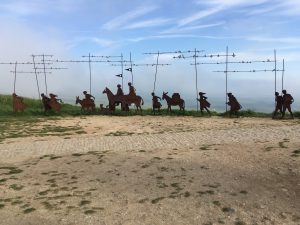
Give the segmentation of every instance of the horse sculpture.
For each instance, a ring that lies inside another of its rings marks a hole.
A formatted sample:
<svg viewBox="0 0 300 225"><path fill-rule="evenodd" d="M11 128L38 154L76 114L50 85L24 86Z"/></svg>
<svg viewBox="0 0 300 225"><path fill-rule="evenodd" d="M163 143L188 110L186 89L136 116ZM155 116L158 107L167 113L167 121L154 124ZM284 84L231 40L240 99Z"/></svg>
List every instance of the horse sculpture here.
<svg viewBox="0 0 300 225"><path fill-rule="evenodd" d="M105 94L107 94L107 97L109 102L109 106L111 107L115 106L115 103L121 102L121 106L122 110L128 111L128 106L132 104L135 104L137 112L138 110L142 111L141 105L145 104L141 96L125 95L115 95L111 92L109 88L106 87L102 93Z"/></svg>
<svg viewBox="0 0 300 225"><path fill-rule="evenodd" d="M175 93L173 94L172 98L166 94L168 94L168 92L163 92L162 99L167 101L168 109L168 111L172 112L171 111L171 106L175 106L178 105L180 109L184 111L185 109L185 101L182 99L181 99L179 94Z"/></svg>
<svg viewBox="0 0 300 225"><path fill-rule="evenodd" d="M77 97L76 95L76 100L75 104L78 104L78 102L81 106L81 111L86 111L84 110L91 111L95 111L95 103L91 101L87 101L86 99L81 100L78 95Z"/></svg>

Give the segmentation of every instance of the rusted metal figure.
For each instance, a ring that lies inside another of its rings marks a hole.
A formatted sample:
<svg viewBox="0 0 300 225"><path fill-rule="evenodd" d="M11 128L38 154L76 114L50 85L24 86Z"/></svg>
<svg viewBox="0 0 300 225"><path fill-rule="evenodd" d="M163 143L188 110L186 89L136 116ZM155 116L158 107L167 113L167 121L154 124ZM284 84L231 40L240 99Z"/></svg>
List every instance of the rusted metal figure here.
<svg viewBox="0 0 300 225"><path fill-rule="evenodd" d="M279 92L275 92L275 97L276 105L275 110L272 117L274 120L276 117L276 115L278 111L281 113L281 117L282 117L283 111L282 112L283 104L283 98L280 94L279 96Z"/></svg>
<svg viewBox="0 0 300 225"><path fill-rule="evenodd" d="M100 104L100 107L99 112L105 114L110 114L114 111L112 110L111 110L109 106L103 107L103 104Z"/></svg>
<svg viewBox="0 0 300 225"><path fill-rule="evenodd" d="M283 107L282 118L284 118L286 109L288 109L288 110L290 114L292 119L294 119L294 117L291 109L291 105L294 101L294 100L291 94L288 94L286 90L282 90L283 95L282 99L283 97Z"/></svg>
<svg viewBox="0 0 300 225"><path fill-rule="evenodd" d="M94 104L95 97L90 94L87 93L87 91L83 91L83 93L85 96L85 100L89 102L93 102Z"/></svg>
<svg viewBox="0 0 300 225"><path fill-rule="evenodd" d="M20 111L23 112L25 110L26 106L24 102L23 103L23 98L19 96L15 93L12 94L13 100L13 110L15 113Z"/></svg>
<svg viewBox="0 0 300 225"><path fill-rule="evenodd" d="M50 98L43 93L41 94L42 100L42 101L44 109L44 113L45 113L50 110L51 110L50 102Z"/></svg>
<svg viewBox="0 0 300 225"><path fill-rule="evenodd" d="M82 100L78 97L80 96L76 96L76 100L75 104L80 104L81 106L81 111L95 111L96 109L94 101L86 100L88 99L82 99Z"/></svg>
<svg viewBox="0 0 300 225"><path fill-rule="evenodd" d="M235 116L239 117L238 112L242 107L239 103L235 97L232 93L227 93L228 98L228 102L227 103L230 107L230 109L229 114L231 118L232 114L237 115Z"/></svg>
<svg viewBox="0 0 300 225"><path fill-rule="evenodd" d="M185 101L180 97L179 93L173 93L172 98L166 94L168 94L168 92L163 92L162 99L167 101L168 109L168 111L171 111L171 106L176 106L178 105L180 109L180 111L183 110L184 112L185 108Z"/></svg>
<svg viewBox="0 0 300 225"><path fill-rule="evenodd" d="M129 89L129 94L127 95L135 97L136 95L136 89L133 87L131 82L128 83Z"/></svg>
<svg viewBox="0 0 300 225"><path fill-rule="evenodd" d="M156 110L155 110L156 108L159 113L160 111L160 109L162 106L161 102L160 104L161 98L157 96L156 97L154 92L151 93L152 97L152 109L153 109L152 111L155 115Z"/></svg>
<svg viewBox="0 0 300 225"><path fill-rule="evenodd" d="M207 97L203 95L207 94L203 92L199 92L199 94L200 98L198 99L197 97L197 99L200 103L200 109L202 116L203 114L203 110L205 109L209 115L210 117L211 115L211 114L209 110L207 109L209 108L211 104L207 101Z"/></svg>
<svg viewBox="0 0 300 225"><path fill-rule="evenodd" d="M57 95L51 93L49 95L50 97L50 101L47 103L50 105L51 109L52 109L57 112L59 112L61 109L61 104L59 104L63 102L62 101L61 99L57 99Z"/></svg>
<svg viewBox="0 0 300 225"><path fill-rule="evenodd" d="M110 105L114 105L117 102L121 102L121 106L122 110L126 111L127 107L132 104L135 104L137 112L138 110L142 111L141 105L145 104L144 103L143 98L137 95L122 95L118 96L113 94L110 89L106 87L102 93L107 95L108 100L110 104Z"/></svg>
<svg viewBox="0 0 300 225"><path fill-rule="evenodd" d="M123 96L124 94L120 84L118 84L117 87L118 88L117 91L116 96ZM113 108L113 110L115 110L115 106L117 106L122 102L115 102L115 103L112 107L110 102L109 104L111 109Z"/></svg>

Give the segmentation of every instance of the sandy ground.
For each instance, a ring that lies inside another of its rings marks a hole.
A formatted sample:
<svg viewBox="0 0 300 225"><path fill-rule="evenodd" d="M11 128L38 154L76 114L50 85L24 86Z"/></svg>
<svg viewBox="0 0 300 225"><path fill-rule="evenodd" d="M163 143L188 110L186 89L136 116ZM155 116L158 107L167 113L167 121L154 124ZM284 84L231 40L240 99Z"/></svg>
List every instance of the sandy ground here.
<svg viewBox="0 0 300 225"><path fill-rule="evenodd" d="M251 118L228 119L215 117L209 118L137 116L129 117L92 116L79 118L66 118L56 121L41 122L40 127L53 123L63 127L81 127L85 134L5 139L0 145L0 224L10 225L41 224L186 224L201 224L205 225L218 224L300 224L300 122L296 120L278 120Z"/></svg>

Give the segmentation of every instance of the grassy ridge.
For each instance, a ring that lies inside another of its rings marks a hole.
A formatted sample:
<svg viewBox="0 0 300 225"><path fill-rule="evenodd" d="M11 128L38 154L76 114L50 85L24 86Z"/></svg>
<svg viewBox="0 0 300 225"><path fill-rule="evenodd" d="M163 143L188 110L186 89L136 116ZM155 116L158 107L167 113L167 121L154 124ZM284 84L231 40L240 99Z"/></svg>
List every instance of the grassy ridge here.
<svg viewBox="0 0 300 225"><path fill-rule="evenodd" d="M17 113L18 116L45 116L42 104L40 100L37 100L28 98L24 98L24 102L27 106L24 112L22 113ZM16 115L13 111L12 105L13 99L12 101L12 96L8 95L0 95L0 116L16 116ZM57 115L65 116L78 115L80 114L80 108L76 106L73 106L69 104L62 104L62 109L60 113L50 112L47 113L48 116Z"/></svg>
<svg viewBox="0 0 300 225"><path fill-rule="evenodd" d="M39 100L36 100L28 98L24 98L24 103L28 106L23 113L17 113L17 117L30 116L45 116L43 111L42 104ZM63 104L62 108L60 113L51 112L47 112L46 116L79 116L83 114L91 114L95 115L102 114L98 111L91 113L81 113L80 107L67 104ZM8 95L0 95L0 116L5 117L15 117L16 115L12 109L12 96ZM200 117L202 116L200 112L195 110L186 110L185 113L178 110L173 110L170 114L165 108L157 115L164 116L189 116ZM272 113L265 113L257 112L250 110L243 110L239 112L239 116L248 117L271 117ZM138 115L135 111L132 106L132 110L128 112L124 112L120 110L116 110L112 115L119 116L129 116ZM153 115L152 109L144 109L141 115ZM226 113L211 112L213 116L226 116ZM294 112L294 116L300 118L300 112ZM204 112L204 116L208 116L208 114Z"/></svg>

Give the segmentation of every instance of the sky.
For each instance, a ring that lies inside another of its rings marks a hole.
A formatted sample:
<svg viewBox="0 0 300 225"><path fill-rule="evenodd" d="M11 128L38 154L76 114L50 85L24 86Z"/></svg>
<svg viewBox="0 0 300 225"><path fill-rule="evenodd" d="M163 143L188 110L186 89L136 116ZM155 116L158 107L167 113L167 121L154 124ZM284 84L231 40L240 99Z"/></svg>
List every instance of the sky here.
<svg viewBox="0 0 300 225"><path fill-rule="evenodd" d="M134 64L156 64L157 55L148 55L143 53L170 52L204 50L197 55L224 54L228 45L230 55L234 53L236 57L229 57L228 61L274 60L274 49L276 49L277 69L281 70L285 60L284 88L294 96L295 100L294 108L300 109L299 73L300 45L300 0L195 0L175 1L159 0L153 1L145 0L0 0L0 24L1 28L0 43L0 62L32 62L32 54L41 54L54 55L46 59L61 60L87 60L82 57L90 54L101 56L119 56L115 58L96 58L92 60L120 60L121 53L128 62L130 53ZM158 63L171 65L158 66L155 93L160 96L164 90L170 93L179 92L186 101L189 108L196 107L196 91L206 92L213 109L222 110L225 106L225 74L221 72L225 70L225 64L197 64L197 85L194 62L193 53L184 53L185 59L173 59L181 53L160 54ZM228 73L228 92L232 92L239 100L244 109L252 109L260 111L269 111L274 106L275 72L245 73ZM53 70L47 76L48 92L53 92L67 102L73 103L75 96L82 96L82 92L90 89L89 70L89 63L54 63L48 67L63 67L68 69L60 70ZM114 93L121 78L114 76L121 73L121 67L105 62L91 63L92 81L92 93L99 103L107 104L106 98L101 92L108 86ZM150 96L154 86L155 66L133 66L134 85L140 95L151 105ZM16 83L16 93L21 96L38 98L37 82L34 74L26 74L18 73ZM0 94L12 94L14 85L13 65L0 65L1 78L0 87ZM228 70L273 70L276 65L272 63L229 64ZM204 58L199 57L196 62L203 63L225 62L225 57ZM44 73L38 73L39 92L46 92ZM127 82L131 81L131 74L126 69L123 73L124 93L128 92ZM17 71L33 72L33 65L17 65ZM282 71L277 71L277 91L281 91ZM41 57L35 57L35 62L41 62Z"/></svg>

